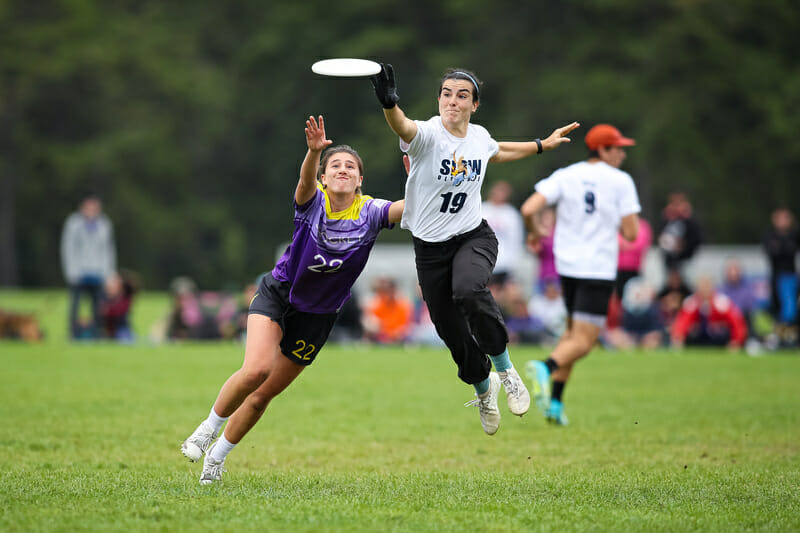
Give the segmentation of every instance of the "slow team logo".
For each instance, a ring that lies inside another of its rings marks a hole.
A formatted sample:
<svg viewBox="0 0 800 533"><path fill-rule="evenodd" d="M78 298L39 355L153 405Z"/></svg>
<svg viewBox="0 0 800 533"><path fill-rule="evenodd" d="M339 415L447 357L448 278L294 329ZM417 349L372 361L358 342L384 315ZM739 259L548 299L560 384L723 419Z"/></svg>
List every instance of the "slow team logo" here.
<svg viewBox="0 0 800 533"><path fill-rule="evenodd" d="M474 181L479 180L482 166L482 162L480 159L472 160L466 160L463 156L457 157L455 151L450 159L443 159L441 163L438 179L452 180L453 186L457 187L466 181Z"/></svg>

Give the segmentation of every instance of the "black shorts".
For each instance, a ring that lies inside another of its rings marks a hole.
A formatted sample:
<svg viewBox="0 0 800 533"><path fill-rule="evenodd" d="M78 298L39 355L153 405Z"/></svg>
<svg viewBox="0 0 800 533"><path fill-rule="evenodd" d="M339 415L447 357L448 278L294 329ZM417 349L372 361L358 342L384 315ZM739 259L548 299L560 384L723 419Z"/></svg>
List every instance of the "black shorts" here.
<svg viewBox="0 0 800 533"><path fill-rule="evenodd" d="M283 335L280 345L282 354L299 365L307 366L313 362L320 350L327 340L338 313L319 314L304 312L295 309L289 301L290 283L276 280L270 272L264 275L256 293L249 306L249 313L263 315L269 317L281 327Z"/></svg>
<svg viewBox="0 0 800 533"><path fill-rule="evenodd" d="M572 317L575 313L604 317L608 314L609 300L614 290L615 280L584 279L561 276L561 288L568 315Z"/></svg>

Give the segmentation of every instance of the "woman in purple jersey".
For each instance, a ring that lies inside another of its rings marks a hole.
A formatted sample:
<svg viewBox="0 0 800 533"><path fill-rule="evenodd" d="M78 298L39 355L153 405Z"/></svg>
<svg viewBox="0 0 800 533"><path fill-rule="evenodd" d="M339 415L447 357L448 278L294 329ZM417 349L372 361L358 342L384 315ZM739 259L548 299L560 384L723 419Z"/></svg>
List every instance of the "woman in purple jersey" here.
<svg viewBox="0 0 800 533"><path fill-rule="evenodd" d="M308 148L294 195L295 227L292 241L274 269L263 278L249 308L244 364L224 384L208 416L182 445L181 452L193 462L205 455L200 484L209 484L220 480L226 456L257 422L271 400L292 383L307 365L311 364L327 339L339 310L350 295L350 289L365 266L370 251L380 230L391 227L401 219L405 201L390 202L362 195L363 163L356 151L345 145L328 148L320 160L323 150L333 143L326 138L323 119L321 115L318 121L311 117L306 121L305 131ZM226 419L228 423L219 439L215 441Z"/></svg>

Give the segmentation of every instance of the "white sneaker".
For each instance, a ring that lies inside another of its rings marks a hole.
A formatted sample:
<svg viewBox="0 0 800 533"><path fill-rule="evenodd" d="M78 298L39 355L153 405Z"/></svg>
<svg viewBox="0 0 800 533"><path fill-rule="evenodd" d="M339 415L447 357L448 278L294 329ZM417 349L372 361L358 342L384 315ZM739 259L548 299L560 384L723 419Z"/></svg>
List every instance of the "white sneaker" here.
<svg viewBox="0 0 800 533"><path fill-rule="evenodd" d="M523 416L528 410L530 406L530 395L523 381L516 370L513 367L503 372L498 372L498 376L506 391L508 406L513 415Z"/></svg>
<svg viewBox="0 0 800 533"><path fill-rule="evenodd" d="M212 458L208 452L203 460L203 469L199 481L201 485L208 485L217 482L221 482L222 474L225 470L224 465L225 460L218 461ZM209 447L209 452L212 451Z"/></svg>
<svg viewBox="0 0 800 533"><path fill-rule="evenodd" d="M481 424L485 432L489 435L493 435L498 431L501 416L498 407L498 394L501 386L498 374L494 372L490 372L489 378L490 382L488 391L482 394L475 394L477 398L466 403L465 406L479 406Z"/></svg>
<svg viewBox="0 0 800 533"><path fill-rule="evenodd" d="M182 452L190 461L195 462L199 460L207 450L212 442L217 438L217 432L204 420L197 428L183 443L181 447Z"/></svg>

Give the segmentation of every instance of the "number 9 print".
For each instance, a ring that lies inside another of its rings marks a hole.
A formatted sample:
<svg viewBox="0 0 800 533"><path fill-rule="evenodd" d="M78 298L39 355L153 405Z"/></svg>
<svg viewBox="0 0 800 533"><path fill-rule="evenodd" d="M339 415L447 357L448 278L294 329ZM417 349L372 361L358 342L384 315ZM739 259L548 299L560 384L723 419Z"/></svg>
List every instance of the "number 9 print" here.
<svg viewBox="0 0 800 533"><path fill-rule="evenodd" d="M594 192L590 191L587 191L584 196L585 204L585 212L588 214L592 214L596 209L596 200Z"/></svg>

